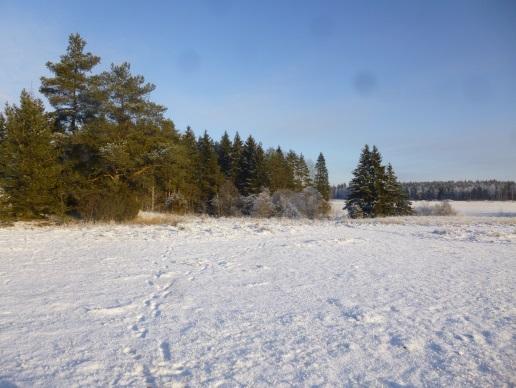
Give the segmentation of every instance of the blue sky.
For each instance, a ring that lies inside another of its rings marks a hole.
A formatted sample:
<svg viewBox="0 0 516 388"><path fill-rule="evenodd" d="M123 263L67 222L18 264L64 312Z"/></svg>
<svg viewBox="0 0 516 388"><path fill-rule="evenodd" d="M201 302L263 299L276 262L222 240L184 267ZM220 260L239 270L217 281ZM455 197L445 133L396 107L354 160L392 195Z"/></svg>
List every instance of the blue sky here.
<svg viewBox="0 0 516 388"><path fill-rule="evenodd" d="M152 99L168 107L168 115L180 130L190 125L199 133L206 128L216 139L227 129L232 135L237 129L244 137L251 133L265 145L291 148L314 160L320 150L325 153L332 183L348 182L363 143L376 144L402 180L479 179L487 178L516 179L516 1L456 1L270 1L223 0L183 1L0 1L0 103L16 101L22 88L38 90L40 76L46 74L45 62L54 61L65 51L68 34L78 31L88 42L88 49L103 58L99 71L113 62L129 61L135 73L140 73L157 86Z"/></svg>

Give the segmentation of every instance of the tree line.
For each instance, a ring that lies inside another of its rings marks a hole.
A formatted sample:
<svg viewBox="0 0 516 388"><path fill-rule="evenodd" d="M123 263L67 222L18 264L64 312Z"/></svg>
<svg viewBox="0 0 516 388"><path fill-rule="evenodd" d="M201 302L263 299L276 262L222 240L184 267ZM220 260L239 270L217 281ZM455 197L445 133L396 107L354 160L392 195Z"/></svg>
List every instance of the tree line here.
<svg viewBox="0 0 516 388"><path fill-rule="evenodd" d="M513 181L507 181L488 180L484 181L442 181L420 182L409 182L401 184L411 200L504 200L516 200L516 183Z"/></svg>
<svg viewBox="0 0 516 388"><path fill-rule="evenodd" d="M506 201L511 200L516 200L516 183L512 181L484 180L486 181L439 181L417 182L401 182L403 189L407 194L410 200L455 200L459 201L478 200ZM331 193L330 197L333 199L347 199L348 195L348 188L346 184L342 184L331 186Z"/></svg>
<svg viewBox="0 0 516 388"><path fill-rule="evenodd" d="M46 97L53 110L47 112L42 101L26 91L22 91L19 104L7 105L0 115L0 212L4 218L40 218L52 215L70 215L86 219L122 220L132 218L142 209L162 211L199 212L217 215L231 215L249 209L249 199L258 200L278 192L285 194L275 196L278 207L284 197L294 198L298 210L307 208L301 202L315 199L318 211L324 213L330 192L327 168L323 154L319 154L316 165L311 169L303 155L292 151L284 152L280 147L266 149L252 136L242 140L237 131L232 139L227 132L216 142L205 131L198 137L190 126L183 132L178 131L172 121L164 116L166 108L152 101L149 96L156 87L142 76L132 74L130 63L112 64L109 70L93 74L94 68L101 62L99 57L85 50L86 42L79 34L71 34L67 49L59 61L46 63L50 76L41 78L40 92Z"/></svg>

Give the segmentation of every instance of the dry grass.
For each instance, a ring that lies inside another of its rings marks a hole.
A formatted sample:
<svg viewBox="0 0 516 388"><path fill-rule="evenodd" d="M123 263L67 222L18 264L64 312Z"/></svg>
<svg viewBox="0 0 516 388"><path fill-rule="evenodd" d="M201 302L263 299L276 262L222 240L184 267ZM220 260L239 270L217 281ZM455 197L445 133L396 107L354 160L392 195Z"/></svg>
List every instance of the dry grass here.
<svg viewBox="0 0 516 388"><path fill-rule="evenodd" d="M182 220L183 222L183 217L175 214L164 213L140 212L136 218L132 220L125 222L125 224L142 225L164 225L177 226Z"/></svg>

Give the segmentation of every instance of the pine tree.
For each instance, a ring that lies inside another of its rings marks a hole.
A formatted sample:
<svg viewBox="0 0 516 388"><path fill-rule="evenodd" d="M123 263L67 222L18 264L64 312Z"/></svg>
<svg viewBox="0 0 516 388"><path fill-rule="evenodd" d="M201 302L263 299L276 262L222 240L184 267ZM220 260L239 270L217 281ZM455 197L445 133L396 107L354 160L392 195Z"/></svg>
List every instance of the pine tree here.
<svg viewBox="0 0 516 388"><path fill-rule="evenodd" d="M3 139L0 145L0 185L4 193L0 195L4 216L19 218L43 218L49 215L64 213L63 197L64 193L60 180L62 169L59 163L59 155L52 143L52 127L49 117L45 114L42 101L33 97L23 89L20 99L20 105L6 106Z"/></svg>
<svg viewBox="0 0 516 388"><path fill-rule="evenodd" d="M233 145L226 131L225 131L220 141L217 145L218 160L220 167L221 171L227 179L232 176L232 149Z"/></svg>
<svg viewBox="0 0 516 388"><path fill-rule="evenodd" d="M120 65L112 64L110 71L104 72L95 78L95 82L97 90L96 94L102 98L101 111L108 119L117 123L122 124L130 122L135 123L139 121L146 121L157 123L163 120L163 114L167 108L150 101L148 97L153 90L155 90L155 85L145 82L144 76L131 74L129 63L125 62Z"/></svg>
<svg viewBox="0 0 516 388"><path fill-rule="evenodd" d="M325 159L322 153L320 153L317 160L315 167L316 171L314 182L315 187L326 201L328 201L330 196L330 188L329 183L328 172L326 166Z"/></svg>
<svg viewBox="0 0 516 388"><path fill-rule="evenodd" d="M47 97L50 103L55 109L55 113L56 121L60 129L64 131L74 132L84 123L94 115L97 108L96 103L92 98L91 91L91 77L87 75L100 61L99 57L94 55L89 52L85 53L84 50L86 42L79 34L71 34L69 37L69 42L66 54L62 56L59 62L55 63L48 61L46 65L54 77L42 77L41 80L42 85L40 89L41 93Z"/></svg>

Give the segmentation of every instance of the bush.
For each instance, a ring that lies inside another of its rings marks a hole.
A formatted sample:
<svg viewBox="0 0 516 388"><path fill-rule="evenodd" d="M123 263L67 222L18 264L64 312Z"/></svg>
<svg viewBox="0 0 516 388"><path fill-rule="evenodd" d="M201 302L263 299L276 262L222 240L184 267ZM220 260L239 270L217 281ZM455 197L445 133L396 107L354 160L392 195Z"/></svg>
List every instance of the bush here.
<svg viewBox="0 0 516 388"><path fill-rule="evenodd" d="M427 216L452 216L457 214L448 201L447 201L433 205L426 205L416 208L416 215Z"/></svg>
<svg viewBox="0 0 516 388"><path fill-rule="evenodd" d="M84 196L79 200L78 209L79 216L84 219L96 221L113 221L120 222L134 219L137 215L140 209L140 204L135 193L132 192L128 187L121 183L117 183L105 188Z"/></svg>
<svg viewBox="0 0 516 388"><path fill-rule="evenodd" d="M271 197L268 189L266 189L259 194L259 195L255 197L253 202L251 212L251 216L256 217L267 218L272 217L275 213L275 207Z"/></svg>
<svg viewBox="0 0 516 388"><path fill-rule="evenodd" d="M214 210L216 216L236 216L241 215L241 201L240 196L238 190L233 183L229 180L225 180L215 197L211 200L211 204Z"/></svg>
<svg viewBox="0 0 516 388"><path fill-rule="evenodd" d="M309 187L300 192L295 192L288 190L280 190L274 193L272 197L272 201L275 207L276 213L279 216L290 218L295 218L306 217L312 219L321 217L327 214L330 208L328 202L324 200L321 194L316 189Z"/></svg>

